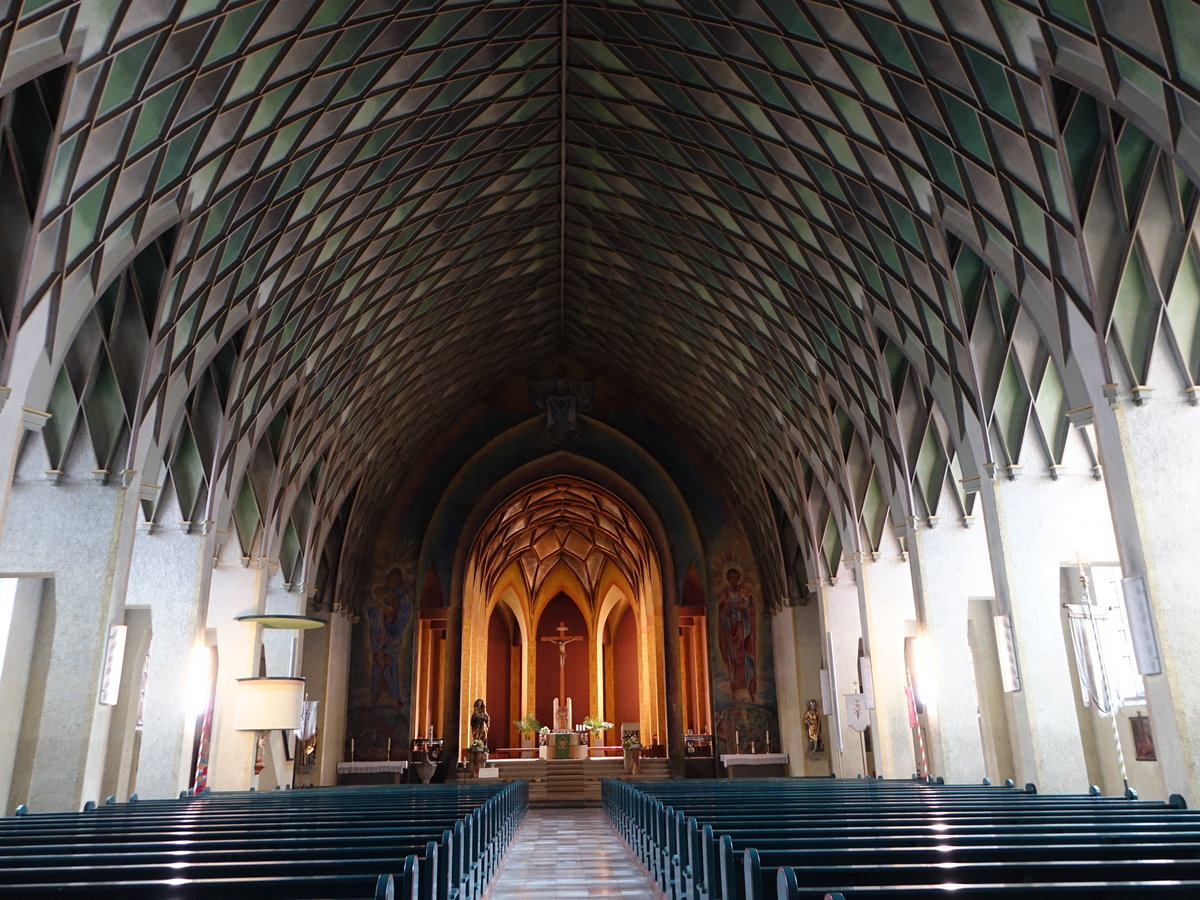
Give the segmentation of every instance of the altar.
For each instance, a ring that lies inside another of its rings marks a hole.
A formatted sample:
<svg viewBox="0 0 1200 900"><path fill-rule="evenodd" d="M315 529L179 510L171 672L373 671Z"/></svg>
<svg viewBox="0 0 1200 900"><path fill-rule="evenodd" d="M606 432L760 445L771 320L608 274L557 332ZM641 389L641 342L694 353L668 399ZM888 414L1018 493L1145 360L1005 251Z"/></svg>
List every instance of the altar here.
<svg viewBox="0 0 1200 900"><path fill-rule="evenodd" d="M403 782L409 762L401 760L380 760L378 761L345 761L337 763L336 770L338 778L338 784L343 785L398 784Z"/></svg>
<svg viewBox="0 0 1200 900"><path fill-rule="evenodd" d="M548 733L546 742L539 747L539 758L544 759L588 759L588 753L587 732L561 731Z"/></svg>
<svg viewBox="0 0 1200 900"><path fill-rule="evenodd" d="M770 753L748 754L735 753L720 755L720 762L724 766L728 777L733 778L783 777L788 775L789 756L785 753Z"/></svg>

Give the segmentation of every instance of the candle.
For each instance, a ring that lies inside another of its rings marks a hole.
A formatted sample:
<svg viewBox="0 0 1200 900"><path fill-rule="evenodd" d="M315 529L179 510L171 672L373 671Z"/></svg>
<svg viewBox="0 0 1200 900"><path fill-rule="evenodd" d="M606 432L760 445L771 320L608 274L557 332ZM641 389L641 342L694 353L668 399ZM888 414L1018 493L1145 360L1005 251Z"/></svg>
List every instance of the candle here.
<svg viewBox="0 0 1200 900"><path fill-rule="evenodd" d="M735 753L739 751L740 745L740 737L739 732L735 729L735 740L734 747Z"/></svg>
<svg viewBox="0 0 1200 900"><path fill-rule="evenodd" d="M391 748L392 744L392 739L389 737L387 740L387 748L386 752L387 756L387 760L390 761Z"/></svg>
<svg viewBox="0 0 1200 900"><path fill-rule="evenodd" d="M354 737L350 742L350 761L352 762L354 761L355 743Z"/></svg>
<svg viewBox="0 0 1200 900"><path fill-rule="evenodd" d="M766 732L766 752L770 754L770 733L769 728Z"/></svg>

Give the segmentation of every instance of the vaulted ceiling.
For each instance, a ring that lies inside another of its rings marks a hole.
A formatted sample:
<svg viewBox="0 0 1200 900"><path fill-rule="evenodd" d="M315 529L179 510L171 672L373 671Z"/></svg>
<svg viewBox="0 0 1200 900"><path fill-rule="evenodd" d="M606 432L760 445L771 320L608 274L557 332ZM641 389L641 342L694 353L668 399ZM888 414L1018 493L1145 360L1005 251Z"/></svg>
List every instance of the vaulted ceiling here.
<svg viewBox="0 0 1200 900"><path fill-rule="evenodd" d="M30 368L29 402L55 414L47 439L48 466L60 470L87 444L92 469L137 468L167 488L145 504L149 519L167 502L187 521L233 521L245 551L314 559L354 485L391 484L381 474L426 458L438 436L498 383L548 374L563 359L579 374L619 384L712 464L759 534L791 524L811 572L848 542L876 543L889 515L934 515L944 491L971 513L958 479L986 464L1018 465L1032 440L1045 467L1060 462L1069 406L1082 389L1072 330L1091 330L1135 380L1164 331L1195 333L1196 305L1177 285L1195 275L1198 8L1186 0L843 0L839 2L499 0L495 2L42 0L0 6L8 174L26 186L5 207L30 209L25 287L3 298L6 347L44 345L44 365ZM1143 208L1170 209L1175 238L1142 227ZM1197 378L1197 347L1175 337L1179 367Z"/></svg>

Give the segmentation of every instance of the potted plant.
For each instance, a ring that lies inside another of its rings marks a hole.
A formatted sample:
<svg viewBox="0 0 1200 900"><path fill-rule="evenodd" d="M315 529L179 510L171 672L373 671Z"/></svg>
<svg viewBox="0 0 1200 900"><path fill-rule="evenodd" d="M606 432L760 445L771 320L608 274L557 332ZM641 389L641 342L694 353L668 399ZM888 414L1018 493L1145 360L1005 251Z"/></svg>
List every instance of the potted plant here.
<svg viewBox="0 0 1200 900"><path fill-rule="evenodd" d="M541 726L539 721L534 714L530 713L520 719L513 721L521 738L521 744L522 748L533 748L535 745L535 736L538 732Z"/></svg>
<svg viewBox="0 0 1200 900"><path fill-rule="evenodd" d="M624 763L624 769L626 773L635 776L640 775L640 762L642 749L639 736L636 732L631 732L624 737L622 742Z"/></svg>
<svg viewBox="0 0 1200 900"><path fill-rule="evenodd" d="M605 721L598 717L589 715L584 718L582 725L590 732L591 746L599 746L601 735L603 731L613 727L613 723Z"/></svg>

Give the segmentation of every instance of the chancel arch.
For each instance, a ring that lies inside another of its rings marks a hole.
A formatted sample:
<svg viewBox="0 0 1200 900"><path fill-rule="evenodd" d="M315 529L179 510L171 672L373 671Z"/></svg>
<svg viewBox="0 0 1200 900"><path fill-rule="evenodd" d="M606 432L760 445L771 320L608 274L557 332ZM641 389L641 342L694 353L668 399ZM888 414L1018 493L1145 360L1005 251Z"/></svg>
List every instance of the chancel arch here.
<svg viewBox="0 0 1200 900"><path fill-rule="evenodd" d="M533 713L543 725L554 727L553 699L570 700L569 729L589 715L618 724L615 716L638 723L646 743L667 739L663 549L656 544L641 517L610 489L571 474L534 480L497 504L471 538L464 579L460 708L485 695L500 700L503 708L493 710L489 744L512 738L507 722ZM503 676L495 658L500 653L517 655L508 659L509 672L519 671L519 689L506 692L494 681ZM498 635L494 611L501 606L519 627L506 643ZM686 694L708 696L707 688L688 685ZM603 737L616 742L616 731Z"/></svg>

